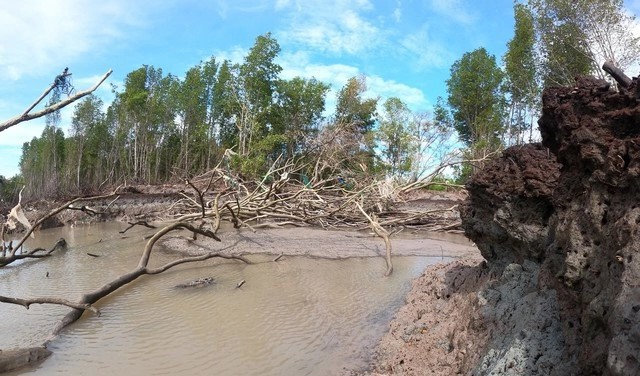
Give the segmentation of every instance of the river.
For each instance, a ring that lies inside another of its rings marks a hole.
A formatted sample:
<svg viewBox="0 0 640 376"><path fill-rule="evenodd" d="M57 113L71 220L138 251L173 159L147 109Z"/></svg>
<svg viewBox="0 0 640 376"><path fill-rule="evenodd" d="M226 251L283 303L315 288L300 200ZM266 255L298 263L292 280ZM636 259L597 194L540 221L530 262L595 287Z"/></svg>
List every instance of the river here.
<svg viewBox="0 0 640 376"><path fill-rule="evenodd" d="M159 275L143 277L99 302L100 318L89 312L80 320L64 330L48 347L54 354L36 368L22 371L18 374L51 375L269 375L331 375L346 369L366 368L377 341L384 333L395 311L402 305L411 283L429 264L443 261L440 257L394 257L394 274L388 278L382 277L385 267L383 258L356 258L340 260L285 256L277 262L270 262L273 256L253 255L248 258L259 263L247 265L233 261L211 260L202 263L183 265ZM60 296L73 300L136 266L149 230L136 228L121 236L122 223L108 223L40 231L30 246L50 246L61 236L69 242L69 249L44 260L26 261L0 269L0 288L3 295L19 297ZM63 307L33 305L28 311L19 306L0 304L0 349L39 345L68 309ZM203 277L213 277L215 284L201 288L181 289L174 286ZM176 257L159 249L152 256L153 264L158 265ZM240 289L235 287L240 280L247 281Z"/></svg>

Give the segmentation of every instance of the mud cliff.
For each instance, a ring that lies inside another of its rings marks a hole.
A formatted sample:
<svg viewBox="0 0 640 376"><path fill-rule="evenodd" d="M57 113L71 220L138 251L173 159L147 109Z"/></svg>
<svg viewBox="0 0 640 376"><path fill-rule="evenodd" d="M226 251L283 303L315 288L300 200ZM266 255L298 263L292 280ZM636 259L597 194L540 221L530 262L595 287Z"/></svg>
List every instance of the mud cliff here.
<svg viewBox="0 0 640 376"><path fill-rule="evenodd" d="M429 270L415 284L407 305L400 311L379 348L376 372L412 375L435 374L578 375L639 375L640 369L640 98L635 79L630 89L617 92L605 81L587 77L577 79L575 87L549 88L543 94L543 108L539 126L543 143L513 147L468 182L469 197L461 209L464 231L477 245L486 261L467 261Z"/></svg>

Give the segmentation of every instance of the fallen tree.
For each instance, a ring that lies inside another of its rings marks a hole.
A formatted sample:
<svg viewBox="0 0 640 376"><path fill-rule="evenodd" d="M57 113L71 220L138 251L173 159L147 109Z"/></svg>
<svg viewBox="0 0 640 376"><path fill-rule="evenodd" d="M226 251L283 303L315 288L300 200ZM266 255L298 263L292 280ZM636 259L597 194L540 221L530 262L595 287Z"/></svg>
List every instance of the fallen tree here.
<svg viewBox="0 0 640 376"><path fill-rule="evenodd" d="M43 342L41 347L36 347L28 349L19 349L8 351L0 351L0 373L7 372L45 359L51 354L46 348L47 344L54 339L66 327L79 319L85 310L90 310L99 316L101 312L92 306L101 299L144 275L154 275L162 273L178 265L202 261L214 258L220 258L237 260L248 264L252 262L241 256L235 256L225 255L218 252L211 252L202 255L185 257L180 258L155 268L149 267L149 263L154 246L159 239L168 233L175 230L184 229L200 235L219 240L216 234L217 228L208 230L190 223L182 222L177 222L164 227L148 240L137 266L129 272L105 284L96 290L83 294L77 302L58 297L36 297L27 299L3 296L0 295L0 302L19 305L28 309L33 304L50 304L66 306L72 308L56 325L47 339ZM28 356L33 353L38 356Z"/></svg>
<svg viewBox="0 0 640 376"><path fill-rule="evenodd" d="M452 213L456 206L435 210L401 210L393 208L393 203L402 191L404 186L372 180L355 181L352 187L346 187L334 178L334 171L318 173L304 183L292 177L300 174L305 165L287 161L277 168L275 163L260 182L245 182L237 175L218 166L204 175L184 181L194 194L182 193L182 198L173 203L172 207L180 213L165 226L156 231L146 244L137 266L130 271L81 296L76 302L58 297L18 297L0 296L0 303L21 305L27 309L33 304L55 304L69 307L70 311L62 317L42 344L43 348L65 328L79 319L87 309L99 315L94 303L145 275L156 275L182 264L204 261L213 258L224 258L250 263L246 258L214 251L178 258L159 267L148 266L154 247L159 240L177 230L188 230L193 241L200 235L220 242L218 234L222 221L227 221L237 228L246 227L254 232L260 227L301 226L317 226L327 229L341 229L362 230L370 228L384 240L386 248L387 276L393 272L390 237L393 232L405 228L441 229L457 226L457 220L444 219L441 213ZM53 251L35 250L25 250L24 243L37 227L47 219L66 210L79 210L92 215L106 213L124 191L119 187L109 194L85 198L77 198L54 208L33 224L16 244L2 249L10 252L1 259L4 265L22 258L38 258L50 256ZM6 363L15 367L23 359L23 365L31 364L32 358L24 356L26 350L0 353L0 365L7 356L15 357ZM152 227L146 220L130 222L130 226ZM97 205L98 201L105 201L107 205Z"/></svg>

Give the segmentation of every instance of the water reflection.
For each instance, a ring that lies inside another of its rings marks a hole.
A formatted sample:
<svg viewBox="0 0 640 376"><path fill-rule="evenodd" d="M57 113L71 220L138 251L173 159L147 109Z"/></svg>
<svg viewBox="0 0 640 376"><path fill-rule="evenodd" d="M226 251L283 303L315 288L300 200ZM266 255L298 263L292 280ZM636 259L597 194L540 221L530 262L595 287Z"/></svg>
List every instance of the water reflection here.
<svg viewBox="0 0 640 376"><path fill-rule="evenodd" d="M120 375L328 375L346 368L352 369L365 366L372 347L385 330L393 313L402 303L411 281L430 263L439 262L441 258L407 257L394 258L394 274L389 278L382 278L385 267L383 258L328 260L285 256L278 263L268 262L251 265L215 260L192 266L186 265L157 276L146 276L100 302L101 318L89 314L69 328L49 346L55 354L39 367L25 374ZM0 271L0 284L3 294L13 296L59 295L68 291L67 298L73 299L81 292L94 288L135 266L144 244L142 238L147 230L136 230L123 239L117 233L118 225L109 224L69 230L43 231L37 241L51 244L64 235L71 245L69 250L46 260ZM39 343L66 310L66 308L33 306L29 311L17 306L0 305L0 349ZM175 285L203 277L214 277L216 284L195 289L177 289ZM251 256L253 261L267 261L273 257ZM157 263L167 260L169 256L159 253ZM241 289L234 288L240 280L248 281ZM98 258L87 256L87 252L99 254Z"/></svg>

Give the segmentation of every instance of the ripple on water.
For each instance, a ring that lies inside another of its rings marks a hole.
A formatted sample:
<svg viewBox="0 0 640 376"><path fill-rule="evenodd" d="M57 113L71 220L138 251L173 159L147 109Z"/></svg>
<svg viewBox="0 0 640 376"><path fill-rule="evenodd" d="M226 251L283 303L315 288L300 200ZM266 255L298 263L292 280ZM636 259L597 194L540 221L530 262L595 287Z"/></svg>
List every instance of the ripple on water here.
<svg viewBox="0 0 640 376"><path fill-rule="evenodd" d="M348 367L366 366L367 347L371 347L384 332L388 321L401 304L413 278L434 260L415 257L395 258L395 273L389 278L382 277L385 267L383 259L326 260L288 256L277 263L269 262L252 265L213 261L201 267L182 266L157 276L144 277L101 302L102 317L87 315L68 329L50 345L55 355L29 374L114 375L120 376L144 374L169 375L327 375ZM54 294L68 287L76 293L101 284L135 265L142 243L130 240L126 247L117 242L99 250L105 254L98 259L83 257L88 246L95 238L76 234L77 249L53 260L74 265L37 264L0 274L0 280L14 286L42 275L46 268L69 274L64 281L46 284L41 281L12 289L19 293L42 287ZM5 322L13 320L32 327L34 322L52 322L41 326L48 330L23 329L11 339L2 338L0 343L19 343L25 338L37 338L50 329L60 315L50 315L51 309L36 310L25 318L17 311L8 312L1 306L0 317ZM215 284L201 288L177 289L175 285L203 277L214 277ZM234 288L243 279L248 282L241 288Z"/></svg>

